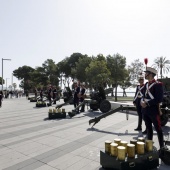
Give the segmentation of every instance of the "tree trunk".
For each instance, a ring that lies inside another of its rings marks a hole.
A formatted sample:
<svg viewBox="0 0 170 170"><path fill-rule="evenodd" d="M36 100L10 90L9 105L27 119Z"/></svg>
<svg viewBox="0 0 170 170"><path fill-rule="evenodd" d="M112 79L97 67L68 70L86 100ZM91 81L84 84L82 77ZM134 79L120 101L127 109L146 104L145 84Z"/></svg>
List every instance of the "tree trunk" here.
<svg viewBox="0 0 170 170"><path fill-rule="evenodd" d="M112 97L114 97L114 89L113 87L111 94Z"/></svg>
<svg viewBox="0 0 170 170"><path fill-rule="evenodd" d="M162 65L161 67L160 73L161 75L161 80L162 78Z"/></svg>

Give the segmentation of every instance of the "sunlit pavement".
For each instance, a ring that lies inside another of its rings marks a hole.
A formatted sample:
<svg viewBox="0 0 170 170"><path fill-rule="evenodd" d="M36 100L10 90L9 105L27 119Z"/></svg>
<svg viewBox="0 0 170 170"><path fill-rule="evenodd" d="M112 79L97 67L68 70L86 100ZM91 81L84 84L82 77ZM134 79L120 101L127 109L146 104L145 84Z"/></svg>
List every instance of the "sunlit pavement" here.
<svg viewBox="0 0 170 170"><path fill-rule="evenodd" d="M90 119L100 115L100 112L89 112L86 106L86 111L75 116L76 117L70 118L67 113L67 118L62 119L48 120L48 113L49 109L55 109L55 104L51 107L35 108L35 102L31 102L24 97L21 98L5 99L3 101L2 108L0 108L0 170L19 170L17 169L25 170L78 170L102 170L100 163L100 150L104 150L105 144L105 140L113 140L116 138L130 142L131 139L143 136L141 132L134 131L137 125L137 120L138 118L134 112L129 114L129 120L126 120L126 113L118 112L102 120L92 128L89 124ZM160 160L160 167L157 169L164 170L168 170L170 167L165 165ZM73 110L73 105L68 105L63 107L67 112ZM158 147L158 142L156 133L154 133L154 146ZM163 128L164 132L169 132L170 122ZM143 122L143 131L145 127ZM57 103L62 103L62 99L61 101Z"/></svg>

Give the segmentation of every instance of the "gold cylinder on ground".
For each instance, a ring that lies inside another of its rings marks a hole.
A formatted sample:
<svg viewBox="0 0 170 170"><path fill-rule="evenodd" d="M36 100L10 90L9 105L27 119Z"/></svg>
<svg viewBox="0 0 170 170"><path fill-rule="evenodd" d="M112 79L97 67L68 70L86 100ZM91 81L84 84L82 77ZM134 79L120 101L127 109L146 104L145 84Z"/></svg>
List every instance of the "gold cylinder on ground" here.
<svg viewBox="0 0 170 170"><path fill-rule="evenodd" d="M114 143L117 143L119 147L120 145L121 139L117 138L118 139L114 139Z"/></svg>
<svg viewBox="0 0 170 170"><path fill-rule="evenodd" d="M135 145L133 144L127 144L127 153L129 158L134 158L135 156Z"/></svg>
<svg viewBox="0 0 170 170"><path fill-rule="evenodd" d="M110 144L113 142L109 140L106 140L105 143L105 152L110 154L111 150Z"/></svg>
<svg viewBox="0 0 170 170"><path fill-rule="evenodd" d="M49 113L52 113L52 109L49 109Z"/></svg>
<svg viewBox="0 0 170 170"><path fill-rule="evenodd" d="M56 113L56 109L53 109L53 113Z"/></svg>
<svg viewBox="0 0 170 170"><path fill-rule="evenodd" d="M64 107L63 109L62 107L62 113L66 112L65 111Z"/></svg>
<svg viewBox="0 0 170 170"><path fill-rule="evenodd" d="M121 141L120 144L120 146L124 146L125 148L125 153L127 153L127 146L128 142L126 141Z"/></svg>
<svg viewBox="0 0 170 170"><path fill-rule="evenodd" d="M135 146L135 151L137 151L137 140L133 139L131 141L130 139L130 144L134 144Z"/></svg>
<svg viewBox="0 0 170 170"><path fill-rule="evenodd" d="M138 140L137 145L137 154L144 154L145 148L145 143L143 142L139 142Z"/></svg>
<svg viewBox="0 0 170 170"><path fill-rule="evenodd" d="M112 157L113 156L117 156L117 150L118 144L113 142L110 144L111 152Z"/></svg>
<svg viewBox="0 0 170 170"><path fill-rule="evenodd" d="M118 153L118 160L125 160L125 147L123 146L119 146L117 147Z"/></svg>
<svg viewBox="0 0 170 170"><path fill-rule="evenodd" d="M61 113L61 109L59 107L58 109L58 113Z"/></svg>
<svg viewBox="0 0 170 170"><path fill-rule="evenodd" d="M146 140L145 144L146 146L146 151L148 152L153 151L153 141L151 140Z"/></svg>
<svg viewBox="0 0 170 170"><path fill-rule="evenodd" d="M145 144L145 138L143 137L138 137L138 141L140 142L144 142Z"/></svg>

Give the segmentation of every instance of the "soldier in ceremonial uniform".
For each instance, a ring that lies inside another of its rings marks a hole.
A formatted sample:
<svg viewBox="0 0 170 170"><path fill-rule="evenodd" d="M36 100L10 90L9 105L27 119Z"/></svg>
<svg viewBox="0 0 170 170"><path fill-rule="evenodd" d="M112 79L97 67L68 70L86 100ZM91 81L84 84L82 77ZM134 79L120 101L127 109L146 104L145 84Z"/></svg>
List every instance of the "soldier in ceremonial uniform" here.
<svg viewBox="0 0 170 170"><path fill-rule="evenodd" d="M73 100L74 104L74 108L76 108L79 104L79 99L80 87L78 86L78 82L76 81L74 81L74 94L73 98L75 98ZM79 110L78 111L79 113Z"/></svg>
<svg viewBox="0 0 170 170"><path fill-rule="evenodd" d="M40 92L40 96L42 102L43 100L43 89L41 87Z"/></svg>
<svg viewBox="0 0 170 170"><path fill-rule="evenodd" d="M138 79L139 83L139 85L137 85L136 90L135 97L134 95L133 103L136 107L138 115L138 125L136 129L133 130L137 131L141 131L142 129L142 108L140 103L141 101L142 96L143 98L144 88L144 77L143 75L139 75ZM146 133L146 129L143 133L145 134Z"/></svg>
<svg viewBox="0 0 170 170"><path fill-rule="evenodd" d="M47 92L49 103L50 105L51 103L51 99L52 95L51 97L52 89L52 88L53 87L49 86Z"/></svg>
<svg viewBox="0 0 170 170"><path fill-rule="evenodd" d="M56 104L57 91L55 85L52 91L53 93L53 103Z"/></svg>
<svg viewBox="0 0 170 170"><path fill-rule="evenodd" d="M84 101L85 95L85 91L86 91L85 87L85 83L81 83L80 86L80 90L79 97L80 99L78 100L82 103ZM85 110L84 111L85 107L85 104L83 104L81 108L80 112L84 112Z"/></svg>
<svg viewBox="0 0 170 170"><path fill-rule="evenodd" d="M152 123L157 133L160 148L164 147L163 136L162 127L161 129L160 112L160 104L163 100L163 88L162 83L155 80L154 77L156 76L157 72L154 68L150 67L147 67L145 73L145 79L149 80L148 81L144 86L144 95L142 100L141 101L142 110L143 118L145 122L147 130L147 137L149 140L153 140L153 132Z"/></svg>

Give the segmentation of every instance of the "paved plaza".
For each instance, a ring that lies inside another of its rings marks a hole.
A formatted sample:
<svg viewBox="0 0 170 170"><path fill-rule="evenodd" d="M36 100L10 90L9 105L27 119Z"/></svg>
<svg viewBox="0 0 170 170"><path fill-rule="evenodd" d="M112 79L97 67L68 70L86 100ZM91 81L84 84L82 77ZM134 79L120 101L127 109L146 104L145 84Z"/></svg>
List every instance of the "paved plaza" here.
<svg viewBox="0 0 170 170"><path fill-rule="evenodd" d="M113 140L116 138L130 142L131 139L136 139L140 136L143 136L141 132L134 131L137 125L138 118L135 112L130 112L129 116L129 120L126 120L126 112L118 112L102 120L92 128L89 125L89 120L101 114L99 111L93 112L88 111L86 106L86 112L79 114L72 118L68 116L64 119L48 120L48 112L50 108L55 108L55 104L51 107L35 108L35 102L31 102L24 97L20 98L6 99L3 100L2 108L0 108L0 170L43 170L103 170L100 164L100 150L104 150L105 144L105 140ZM168 170L170 167L160 161L160 167L157 169L164 170ZM63 107L67 112L73 110L73 105L68 105ZM154 134L154 145L158 148L158 141L155 131ZM163 129L166 134L170 128L170 121ZM143 131L145 127L143 123ZM57 103L62 103L62 100Z"/></svg>

